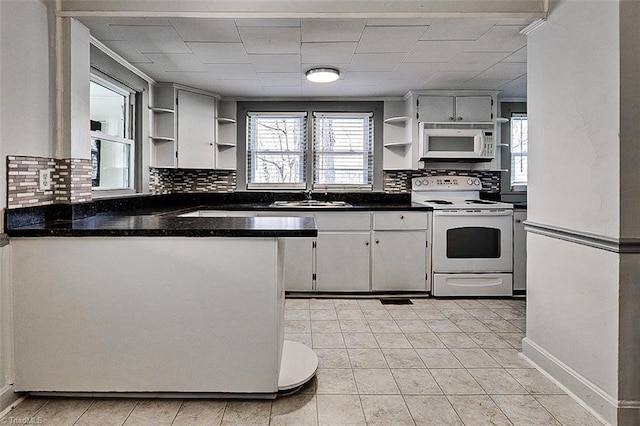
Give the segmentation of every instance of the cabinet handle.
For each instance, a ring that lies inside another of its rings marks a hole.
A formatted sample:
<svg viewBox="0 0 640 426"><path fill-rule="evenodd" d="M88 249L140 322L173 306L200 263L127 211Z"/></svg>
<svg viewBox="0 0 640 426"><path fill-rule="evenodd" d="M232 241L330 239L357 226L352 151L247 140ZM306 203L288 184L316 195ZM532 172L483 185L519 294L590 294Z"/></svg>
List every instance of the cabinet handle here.
<svg viewBox="0 0 640 426"><path fill-rule="evenodd" d="M369 242L368 241L364 243L366 244L364 245L369 246Z"/></svg>
<svg viewBox="0 0 640 426"><path fill-rule="evenodd" d="M401 214L400 219L404 219L405 218L403 214L402 216Z"/></svg>
<svg viewBox="0 0 640 426"><path fill-rule="evenodd" d="M376 244L379 244L379 240L376 240Z"/></svg>
<svg viewBox="0 0 640 426"><path fill-rule="evenodd" d="M213 143L209 143L209 146L213 146L214 144Z"/></svg>
<svg viewBox="0 0 640 426"><path fill-rule="evenodd" d="M457 120L460 121L462 120L462 117L458 117Z"/></svg>
<svg viewBox="0 0 640 426"><path fill-rule="evenodd" d="M516 223L520 223L523 221L520 219L516 219Z"/></svg>
<svg viewBox="0 0 640 426"><path fill-rule="evenodd" d="M454 121L454 117L449 117L449 121Z"/></svg>

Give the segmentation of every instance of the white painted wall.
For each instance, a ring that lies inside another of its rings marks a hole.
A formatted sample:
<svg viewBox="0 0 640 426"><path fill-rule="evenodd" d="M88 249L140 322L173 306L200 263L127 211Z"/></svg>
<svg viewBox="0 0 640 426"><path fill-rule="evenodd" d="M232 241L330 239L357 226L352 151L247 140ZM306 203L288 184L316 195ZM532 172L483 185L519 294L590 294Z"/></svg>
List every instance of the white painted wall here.
<svg viewBox="0 0 640 426"><path fill-rule="evenodd" d="M614 237L619 235L619 179L618 175L620 154L619 123L619 91L618 7L615 1L592 1L587 8L582 2L569 0L554 3L547 24L528 35L528 108L530 140L529 158L528 221Z"/></svg>
<svg viewBox="0 0 640 426"><path fill-rule="evenodd" d="M623 241L640 236L637 214L640 208L640 149L637 140L640 129L640 113L638 80L640 31L640 5L635 2L603 0L591 1L588 6L578 0L560 0L551 2L548 23L528 35L528 112L530 127L528 220L543 226L568 229L583 235L596 235ZM528 237L528 275L527 336L523 344L523 352L612 424L640 424L640 331L637 326L640 316L636 304L640 297L640 255L618 253L531 233Z"/></svg>
<svg viewBox="0 0 640 426"><path fill-rule="evenodd" d="M0 5L0 156L2 160L0 164L0 208L6 207L6 155L53 156L51 121L50 84L51 80L48 35L47 8L40 0L1 0Z"/></svg>

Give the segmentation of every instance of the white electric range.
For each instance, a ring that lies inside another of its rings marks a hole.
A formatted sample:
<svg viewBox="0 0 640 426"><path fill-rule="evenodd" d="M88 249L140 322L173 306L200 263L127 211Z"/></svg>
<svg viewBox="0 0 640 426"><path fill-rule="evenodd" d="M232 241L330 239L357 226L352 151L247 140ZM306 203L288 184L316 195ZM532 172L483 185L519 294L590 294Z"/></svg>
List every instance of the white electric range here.
<svg viewBox="0 0 640 426"><path fill-rule="evenodd" d="M460 176L433 176L412 179L412 204L426 206L434 208L432 231L432 296L511 296L513 281L513 208L511 204L480 199L481 182L479 178Z"/></svg>

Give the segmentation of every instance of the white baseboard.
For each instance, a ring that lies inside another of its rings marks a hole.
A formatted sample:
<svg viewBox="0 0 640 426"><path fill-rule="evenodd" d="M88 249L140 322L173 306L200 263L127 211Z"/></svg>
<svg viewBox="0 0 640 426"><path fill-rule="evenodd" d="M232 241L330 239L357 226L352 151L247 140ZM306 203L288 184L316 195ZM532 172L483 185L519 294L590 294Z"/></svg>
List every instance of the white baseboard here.
<svg viewBox="0 0 640 426"><path fill-rule="evenodd" d="M577 372L530 339L525 337L522 342L522 354L542 372L602 421L611 425L630 425L639 423L630 423L625 419L640 419L640 401L619 401L592 382Z"/></svg>

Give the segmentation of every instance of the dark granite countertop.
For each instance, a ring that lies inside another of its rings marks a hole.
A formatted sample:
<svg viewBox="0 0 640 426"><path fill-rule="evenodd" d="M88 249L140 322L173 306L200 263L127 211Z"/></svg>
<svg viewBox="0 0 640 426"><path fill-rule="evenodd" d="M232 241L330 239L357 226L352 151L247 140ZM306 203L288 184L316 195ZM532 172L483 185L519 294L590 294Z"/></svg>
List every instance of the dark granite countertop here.
<svg viewBox="0 0 640 426"><path fill-rule="evenodd" d="M314 218L287 216L288 213L305 213L363 211L398 211L402 210L431 211L428 207L411 205L409 194L325 194L324 200L343 199L351 205L342 207L271 207L273 200L282 199L282 194L269 195L252 193L232 194L178 194L154 196L142 196L103 200L74 205L58 205L5 210L5 232L10 237L77 236L185 236L200 237L215 236L238 237L305 237L318 235ZM182 214L199 210L260 211L283 213L276 217L176 217Z"/></svg>
<svg viewBox="0 0 640 426"><path fill-rule="evenodd" d="M48 236L69 237L94 236L142 236L146 237L165 236L209 237L315 237L317 233L315 219L310 217L178 217L171 215L99 215L70 221L62 220L7 229L6 232L9 237L44 237Z"/></svg>

